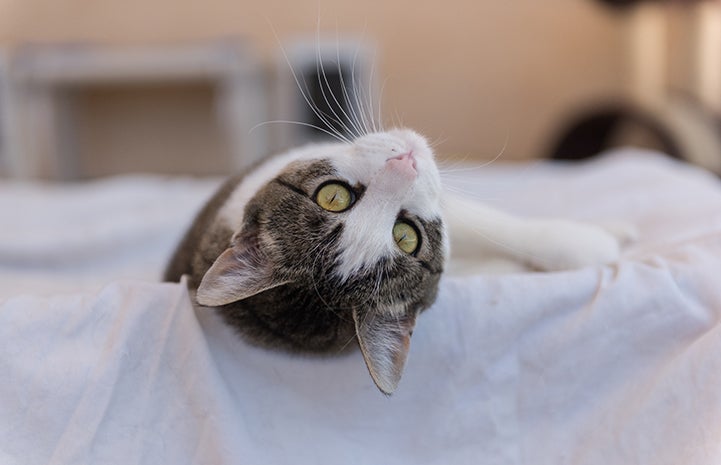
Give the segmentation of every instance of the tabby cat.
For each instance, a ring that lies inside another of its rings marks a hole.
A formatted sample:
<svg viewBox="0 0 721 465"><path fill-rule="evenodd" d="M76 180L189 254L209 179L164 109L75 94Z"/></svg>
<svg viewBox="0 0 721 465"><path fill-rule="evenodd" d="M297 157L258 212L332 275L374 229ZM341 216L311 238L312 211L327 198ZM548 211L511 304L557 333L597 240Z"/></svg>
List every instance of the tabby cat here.
<svg viewBox="0 0 721 465"><path fill-rule="evenodd" d="M384 394L392 394L400 381L418 314L433 304L453 241L454 251L466 258L504 260L522 268L557 270L614 261L619 255L619 239L599 227L562 220L530 220L511 216L444 192L432 149L422 136L406 128L365 134L348 141L310 145L284 153L228 180L203 208L181 242L166 271L165 280L178 281L185 273L198 305L212 307L249 342L265 347L303 353L333 354L358 345L373 381Z"/></svg>

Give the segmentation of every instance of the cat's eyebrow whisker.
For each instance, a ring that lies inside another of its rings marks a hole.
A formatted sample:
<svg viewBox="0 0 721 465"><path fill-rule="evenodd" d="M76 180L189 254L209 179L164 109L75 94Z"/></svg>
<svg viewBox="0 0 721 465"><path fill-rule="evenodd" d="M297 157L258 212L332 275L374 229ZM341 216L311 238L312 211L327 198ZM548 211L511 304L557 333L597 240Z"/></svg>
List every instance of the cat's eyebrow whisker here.
<svg viewBox="0 0 721 465"><path fill-rule="evenodd" d="M370 75L368 79L368 90L367 97L368 103L369 119L371 123L372 128L374 132L378 132L379 130L376 124L374 113L373 99L372 84L374 78L376 65L376 58L375 51L371 61L371 68Z"/></svg>
<svg viewBox="0 0 721 465"><path fill-rule="evenodd" d="M366 125L364 116L363 112L363 108L359 99L359 89L356 80L355 64L360 50L360 45L358 45L354 53L353 59L351 63L351 87L353 95L354 102L358 112L358 121L359 125L363 128L363 134L368 134L368 130ZM363 33L365 33L365 29L367 26L367 21L364 25L364 29Z"/></svg>
<svg viewBox="0 0 721 465"><path fill-rule="evenodd" d="M369 134L370 132L366 119L365 111L366 111L362 101L363 100L359 95L363 93L359 85L356 81L356 70L356 64L360 50L360 43L355 51L354 56L351 67L351 75L352 85L354 96L355 101L358 108L361 119L360 123L361 123L365 131L364 134ZM367 26L367 22L364 28L364 34Z"/></svg>
<svg viewBox="0 0 721 465"><path fill-rule="evenodd" d="M383 82L381 86L380 93L378 100L378 116L377 116L379 124L380 130L383 131L384 129L383 121L382 116L382 107L383 97L386 85L390 77L386 77ZM432 144L431 147L433 147Z"/></svg>
<svg viewBox="0 0 721 465"><path fill-rule="evenodd" d="M399 114L397 108L394 110L394 114L397 121L396 127L405 127L405 126L402 119Z"/></svg>
<svg viewBox="0 0 721 465"><path fill-rule="evenodd" d="M318 82L322 96L326 104L334 116L333 118L329 117L332 121L342 128L345 133L352 136L354 133L347 125L344 121L344 118L337 113L329 100L325 89L328 88L328 93L335 102L343 115L348 119L347 115L331 90L330 86L320 54L319 48L317 52L316 73L318 77ZM335 126L332 126L334 130L339 131ZM321 82L321 76L324 82Z"/></svg>
<svg viewBox="0 0 721 465"><path fill-rule="evenodd" d="M350 98L343 74L343 67L341 66L340 53L340 46L338 34L338 27L336 23L336 55L340 81L344 99L351 114L348 118L350 122L356 130L356 137L360 137L363 133L355 106Z"/></svg>
<svg viewBox="0 0 721 465"><path fill-rule="evenodd" d="M276 30L270 21L266 19L273 34L295 82L300 92L303 99L316 116L327 126L333 128L332 124L330 124L323 113L324 112L319 111L308 96L301 85L300 81L297 74L293 68L289 58L281 42ZM324 131L325 133L330 134L330 131ZM344 138L347 142L351 142L345 138Z"/></svg>
<svg viewBox="0 0 721 465"><path fill-rule="evenodd" d="M322 60L320 52L320 5L318 5L316 36L316 74L320 91L328 107L335 116L335 119L319 108L316 102L309 98L316 114L328 128L331 131L343 136L352 134L337 114L328 100L321 79L321 74L327 80L322 64ZM303 80L309 95L311 94L304 76ZM336 125L340 126L346 134L342 134L340 129ZM324 117L320 117L321 113Z"/></svg>
<svg viewBox="0 0 721 465"><path fill-rule="evenodd" d="M315 125L308 123L298 121L286 120L272 120L259 123L254 126L250 128L249 133L253 131L259 127L269 124L294 124L313 128L317 130L321 131L334 138L341 142L350 144L351 142L347 137L331 132L325 129Z"/></svg>
<svg viewBox="0 0 721 465"><path fill-rule="evenodd" d="M318 77L318 83L324 100L328 107L336 118L336 120L347 134L354 135L354 132L348 127L343 118L336 111L326 95L325 88L327 88L328 92L338 108L345 118L345 120L351 120L332 91L330 84L328 80L320 50L320 15L318 19L316 34L316 69ZM321 81L321 76L322 76L325 85L325 87Z"/></svg>
<svg viewBox="0 0 721 465"><path fill-rule="evenodd" d="M321 81L321 72L319 68L319 58L316 62L316 74L318 82L318 86L325 101L329 109L330 109L334 116L331 115L321 109L315 101L311 100L311 104L313 107L315 113L327 127L329 131L333 132L340 136L347 138L337 126L341 126L344 131L348 134L352 134L343 123L341 118L336 113L332 106L328 101L326 96L324 87ZM311 93L308 87L308 83L305 81L305 77L303 77L303 83L309 95Z"/></svg>

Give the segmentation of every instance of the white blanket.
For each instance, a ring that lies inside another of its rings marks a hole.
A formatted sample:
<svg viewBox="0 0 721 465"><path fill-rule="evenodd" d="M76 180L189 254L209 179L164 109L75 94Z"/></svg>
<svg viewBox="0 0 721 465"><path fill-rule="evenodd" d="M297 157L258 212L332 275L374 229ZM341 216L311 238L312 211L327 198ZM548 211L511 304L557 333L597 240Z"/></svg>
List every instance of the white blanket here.
<svg viewBox="0 0 721 465"><path fill-rule="evenodd" d="M458 171L449 179L455 186L513 211L594 220L634 220L642 237L616 265L559 273L538 273L444 278L437 303L419 319L403 381L394 395L386 399L374 387L358 353L326 359L295 357L249 347L210 312L193 310L182 284L161 284L150 281L113 281L96 291L102 279L109 279L117 227L125 238L143 235L127 227L127 204L89 211L115 216L111 223L78 215L85 239L74 242L68 221L38 223L20 196L7 200L13 192L31 192L29 186L4 186L0 203L27 212L14 214L45 230L13 223L17 237L0 230L4 296L36 287L32 295L9 297L0 307L0 464L303 464L340 463L401 464L721 464L721 183L710 175L650 154L621 152L579 167L545 165L518 167L490 166L474 172ZM188 220L167 198L186 192L185 208L196 208L215 183L124 179L76 187L78 197L112 198L144 191L149 214L138 223L147 227L167 222L166 229L181 229ZM162 255L182 231L164 233L173 239L159 240L135 241L142 252L120 269L119 275L142 269L142 278L160 272ZM54 188L47 194L42 207L57 212L70 209L64 189ZM44 253L50 254L54 268L43 265ZM18 284L13 284L13 267L20 268ZM64 295L39 296L61 290ZM120 243L121 252L134 248Z"/></svg>

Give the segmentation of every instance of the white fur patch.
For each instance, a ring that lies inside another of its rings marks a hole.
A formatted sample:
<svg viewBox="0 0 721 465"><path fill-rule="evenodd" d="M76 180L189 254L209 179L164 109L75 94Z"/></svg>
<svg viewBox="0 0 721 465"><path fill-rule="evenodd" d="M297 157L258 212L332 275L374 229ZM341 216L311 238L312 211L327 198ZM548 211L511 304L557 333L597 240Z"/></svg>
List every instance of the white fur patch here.
<svg viewBox="0 0 721 465"><path fill-rule="evenodd" d="M372 134L359 139L354 145L354 151L351 157L335 158L331 161L336 169L352 184L359 183L366 186L366 193L347 214L339 248L341 252L337 269L339 277L346 279L363 268L375 264L382 258L401 253L393 240L392 229L399 214L403 210L426 220L440 218L440 177L434 162L432 152L423 138L412 131L399 130L386 133ZM410 177L404 167L389 160L405 153L412 153L415 161L416 177Z"/></svg>

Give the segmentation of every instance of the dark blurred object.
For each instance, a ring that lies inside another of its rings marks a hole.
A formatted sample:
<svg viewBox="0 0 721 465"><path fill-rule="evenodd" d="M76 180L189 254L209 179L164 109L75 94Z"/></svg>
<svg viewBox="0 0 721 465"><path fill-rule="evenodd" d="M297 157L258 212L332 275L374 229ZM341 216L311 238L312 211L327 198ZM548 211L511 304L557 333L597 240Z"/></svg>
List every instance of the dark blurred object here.
<svg viewBox="0 0 721 465"><path fill-rule="evenodd" d="M618 8L627 8L638 4L644 2L650 2L659 3L664 0L597 0L601 3L607 6Z"/></svg>
<svg viewBox="0 0 721 465"><path fill-rule="evenodd" d="M718 116L700 101L688 95L676 94L669 96L665 102L650 106L633 106L629 104L623 104L603 106L580 113L566 123L551 146L547 157L558 160L579 160L591 157L605 150L622 146L636 146L663 152L674 158L684 160L702 167L721 175L721 123Z"/></svg>
<svg viewBox="0 0 721 465"><path fill-rule="evenodd" d="M549 157L558 160L577 160L587 158L614 147L633 146L659 151L721 174L721 135L719 95L721 44L721 9L714 2L698 0L597 0L605 5L628 14L629 92L614 99L614 103L587 104L563 123L560 130L552 140ZM682 68L686 74L681 80L673 67Z"/></svg>
<svg viewBox="0 0 721 465"><path fill-rule="evenodd" d="M687 4L698 3L704 0L597 0L598 2L610 7L619 8L626 8L630 7L635 6L641 3L666 3Z"/></svg>
<svg viewBox="0 0 721 465"><path fill-rule="evenodd" d="M603 151L613 147L618 139L618 134L630 126L644 132L647 139L652 139L658 149L675 158L683 158L680 150L672 135L664 127L662 123L649 114L631 107L622 105L616 105L587 112L575 117L560 132L560 137L553 143L549 158L560 160L578 160L592 157Z"/></svg>

